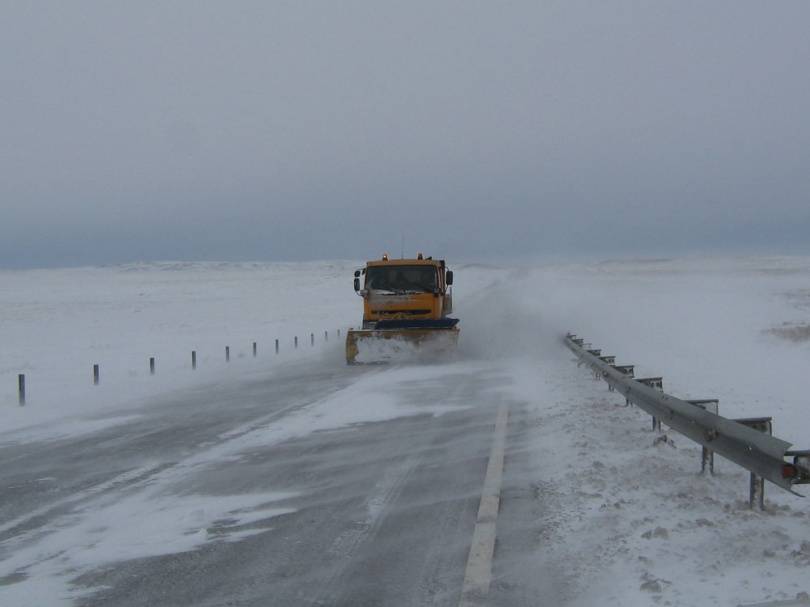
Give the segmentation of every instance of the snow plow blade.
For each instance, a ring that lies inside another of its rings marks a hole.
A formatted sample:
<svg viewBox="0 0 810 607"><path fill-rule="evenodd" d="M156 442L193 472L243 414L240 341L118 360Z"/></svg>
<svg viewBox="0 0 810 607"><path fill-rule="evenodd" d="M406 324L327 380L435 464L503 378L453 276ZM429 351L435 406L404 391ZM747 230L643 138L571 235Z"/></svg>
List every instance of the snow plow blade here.
<svg viewBox="0 0 810 607"><path fill-rule="evenodd" d="M445 356L455 351L458 340L459 330L456 326L447 328L417 328L348 330L346 342L346 356L347 364L380 364L396 362L419 362Z"/></svg>

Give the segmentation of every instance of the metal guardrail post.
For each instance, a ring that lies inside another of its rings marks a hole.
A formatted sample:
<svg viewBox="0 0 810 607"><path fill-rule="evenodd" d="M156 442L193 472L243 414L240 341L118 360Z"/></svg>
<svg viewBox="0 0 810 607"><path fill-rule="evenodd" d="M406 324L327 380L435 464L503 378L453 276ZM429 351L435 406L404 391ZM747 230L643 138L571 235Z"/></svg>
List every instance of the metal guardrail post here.
<svg viewBox="0 0 810 607"><path fill-rule="evenodd" d="M614 369L627 376L634 379L634 365L612 365Z"/></svg>
<svg viewBox="0 0 810 607"><path fill-rule="evenodd" d="M634 375L634 365L619 365L611 364L611 367L619 372L632 378ZM609 391L614 391L615 389L614 385L609 381L608 382ZM630 404L628 399L627 404L628 405Z"/></svg>
<svg viewBox="0 0 810 607"><path fill-rule="evenodd" d="M592 375L594 380L604 380L604 375L597 367L591 366ZM600 350L600 355L595 355L598 359L603 361L609 364L615 364L615 356L602 356Z"/></svg>
<svg viewBox="0 0 810 607"><path fill-rule="evenodd" d="M750 472L749 495L749 506L752 510L756 504L760 510L764 510L765 479L753 472ZM732 420L736 422L763 433L772 436L772 417L758 417L756 418L744 418Z"/></svg>
<svg viewBox="0 0 810 607"><path fill-rule="evenodd" d="M649 377L647 378L637 378L636 381L645 385L656 389L663 392L663 377Z"/></svg>
<svg viewBox="0 0 810 607"><path fill-rule="evenodd" d="M719 415L719 399L694 399L692 400L686 400L690 404L699 407L715 415ZM705 473L708 468L710 475L714 475L714 452L706 446L702 446L701 461L701 474Z"/></svg>
<svg viewBox="0 0 810 607"><path fill-rule="evenodd" d="M663 392L663 381L662 377L649 377L647 378L638 378L636 381L645 385ZM661 421L656 416L652 416L652 432L662 433ZM626 406L632 404L628 398L626 401Z"/></svg>
<svg viewBox="0 0 810 607"><path fill-rule="evenodd" d="M596 357L601 361L609 365L615 364L615 356L609 355L604 355ZM592 367L594 378L599 379L605 379L604 373L600 371L597 367ZM613 391L613 387L608 383L609 391Z"/></svg>

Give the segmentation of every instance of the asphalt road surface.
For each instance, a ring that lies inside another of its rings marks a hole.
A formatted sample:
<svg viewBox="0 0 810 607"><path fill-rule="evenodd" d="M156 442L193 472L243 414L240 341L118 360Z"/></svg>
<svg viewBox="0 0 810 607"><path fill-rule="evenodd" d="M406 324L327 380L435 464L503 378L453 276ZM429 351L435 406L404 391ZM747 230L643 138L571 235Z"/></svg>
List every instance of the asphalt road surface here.
<svg viewBox="0 0 810 607"><path fill-rule="evenodd" d="M512 564L529 562L539 542L525 530L542 515L543 502L533 484L526 449L535 420L528 417L526 403L515 397L507 364L482 362L413 367L346 367L336 360L312 359L288 364L265 377L252 376L167 396L137 409L131 421L69 439L0 446L0 556L8 566L0 582L0 602L90 606L460 605L499 409L508 411L495 547L490 565L494 579L485 595L467 597L468 604L521 605L551 604L565 592L561 576ZM244 496L268 495L269 505Z"/></svg>

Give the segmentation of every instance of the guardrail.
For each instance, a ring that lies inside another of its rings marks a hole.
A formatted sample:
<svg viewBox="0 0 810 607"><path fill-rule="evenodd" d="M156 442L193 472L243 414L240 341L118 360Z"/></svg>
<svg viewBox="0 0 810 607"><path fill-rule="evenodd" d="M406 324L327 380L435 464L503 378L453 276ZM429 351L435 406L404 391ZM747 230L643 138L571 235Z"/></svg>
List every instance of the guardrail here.
<svg viewBox="0 0 810 607"><path fill-rule="evenodd" d="M627 405L634 404L651 415L653 430L661 431L662 422L703 447L701 471L713 473L713 455L716 453L750 471L749 504L753 508L755 504L764 510L764 481L767 480L796 495L800 495L793 490L794 485L810 483L810 450L790 450L791 444L772 435L772 417L734 419L724 418L718 414L719 403L718 399L683 400L663 392L663 377L634 378L634 365L615 365L615 356L607 356L574 334L568 333L565 337L565 343L596 376L606 381L610 390L624 394Z"/></svg>

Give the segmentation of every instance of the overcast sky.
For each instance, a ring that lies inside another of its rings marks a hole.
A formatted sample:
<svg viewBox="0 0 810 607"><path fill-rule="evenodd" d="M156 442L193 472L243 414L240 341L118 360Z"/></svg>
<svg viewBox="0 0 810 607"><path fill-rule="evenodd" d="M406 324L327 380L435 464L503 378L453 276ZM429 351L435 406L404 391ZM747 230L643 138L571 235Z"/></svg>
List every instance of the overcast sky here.
<svg viewBox="0 0 810 607"><path fill-rule="evenodd" d="M42 2L1 0L0 5L0 266L15 267L105 263L160 259L265 259L364 258L401 247L459 259L683 254L698 251L801 251L810 239L810 2L686 2L377 2L236 1L232 2Z"/></svg>

